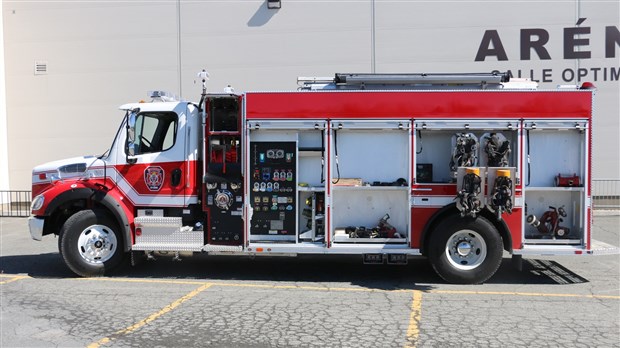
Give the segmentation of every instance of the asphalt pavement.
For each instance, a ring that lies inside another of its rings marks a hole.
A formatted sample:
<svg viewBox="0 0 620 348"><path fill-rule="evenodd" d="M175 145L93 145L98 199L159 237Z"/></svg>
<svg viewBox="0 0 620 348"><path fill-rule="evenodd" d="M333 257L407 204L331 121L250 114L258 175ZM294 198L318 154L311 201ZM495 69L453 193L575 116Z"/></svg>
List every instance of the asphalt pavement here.
<svg viewBox="0 0 620 348"><path fill-rule="evenodd" d="M360 257L330 257L264 258L199 256L178 262L162 259L126 268L111 277L79 279L68 270L57 251L57 238L48 235L41 243L30 239L25 218L0 218L0 347L475 347L620 347L620 255L543 257L524 259L523 271L514 270L507 255L496 275L482 285L450 285L439 279L425 259L413 259L405 266L381 265L362 265ZM620 215L613 213L594 216L593 238L620 246Z"/></svg>

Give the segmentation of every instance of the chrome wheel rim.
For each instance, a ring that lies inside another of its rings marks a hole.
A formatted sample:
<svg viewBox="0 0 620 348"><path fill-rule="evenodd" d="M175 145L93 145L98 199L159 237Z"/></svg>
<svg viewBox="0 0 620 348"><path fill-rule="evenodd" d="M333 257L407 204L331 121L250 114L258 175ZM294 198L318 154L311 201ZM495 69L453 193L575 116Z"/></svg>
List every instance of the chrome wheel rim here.
<svg viewBox="0 0 620 348"><path fill-rule="evenodd" d="M471 270L481 265L487 257L487 247L485 242L481 235L472 230L461 230L453 234L449 239L446 245L446 253L449 263L454 267L461 270Z"/></svg>
<svg viewBox="0 0 620 348"><path fill-rule="evenodd" d="M102 225L91 225L82 231L78 239L78 250L82 258L87 262L97 264L106 262L115 254L117 246L117 241L115 233L109 227Z"/></svg>

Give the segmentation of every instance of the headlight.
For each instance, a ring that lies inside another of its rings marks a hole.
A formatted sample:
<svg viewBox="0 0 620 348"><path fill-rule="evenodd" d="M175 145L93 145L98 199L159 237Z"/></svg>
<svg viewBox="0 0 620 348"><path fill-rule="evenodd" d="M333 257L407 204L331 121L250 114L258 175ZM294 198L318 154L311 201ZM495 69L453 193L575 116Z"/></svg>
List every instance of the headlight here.
<svg viewBox="0 0 620 348"><path fill-rule="evenodd" d="M31 211L36 211L42 208L42 207L44 203L45 199L43 195L37 195L32 202L31 207Z"/></svg>

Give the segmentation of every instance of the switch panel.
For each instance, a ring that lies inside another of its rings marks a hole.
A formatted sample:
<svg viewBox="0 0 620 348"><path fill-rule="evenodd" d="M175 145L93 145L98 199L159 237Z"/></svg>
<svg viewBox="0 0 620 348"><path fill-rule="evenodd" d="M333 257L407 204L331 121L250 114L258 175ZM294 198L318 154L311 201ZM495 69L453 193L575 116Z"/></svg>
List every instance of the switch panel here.
<svg viewBox="0 0 620 348"><path fill-rule="evenodd" d="M254 173L250 179L250 201L252 205L253 212L250 231L253 240L295 240L296 216L296 206L295 202L296 192L296 142L260 142L250 142L250 173Z"/></svg>

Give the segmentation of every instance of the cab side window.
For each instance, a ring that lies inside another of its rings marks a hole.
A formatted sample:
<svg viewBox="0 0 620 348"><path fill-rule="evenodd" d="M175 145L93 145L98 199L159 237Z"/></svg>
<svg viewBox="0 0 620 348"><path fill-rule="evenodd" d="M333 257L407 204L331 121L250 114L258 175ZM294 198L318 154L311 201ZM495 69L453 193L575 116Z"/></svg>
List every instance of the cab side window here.
<svg viewBox="0 0 620 348"><path fill-rule="evenodd" d="M177 130L177 114L170 112L162 113L141 113L136 117L135 130L135 143L137 147L136 155L166 151L174 146L176 140Z"/></svg>

